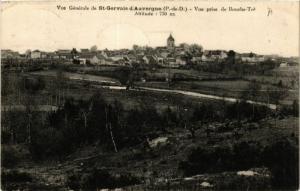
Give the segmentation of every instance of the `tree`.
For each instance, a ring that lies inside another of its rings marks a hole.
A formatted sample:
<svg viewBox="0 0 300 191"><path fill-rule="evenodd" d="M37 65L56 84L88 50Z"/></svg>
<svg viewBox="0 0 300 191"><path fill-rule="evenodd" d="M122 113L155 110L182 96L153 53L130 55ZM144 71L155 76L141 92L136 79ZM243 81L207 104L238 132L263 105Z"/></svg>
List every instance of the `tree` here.
<svg viewBox="0 0 300 191"><path fill-rule="evenodd" d="M299 116L299 105L298 100L294 100L292 106L293 114L295 117Z"/></svg>
<svg viewBox="0 0 300 191"><path fill-rule="evenodd" d="M133 45L132 50L133 48L134 54L137 54L138 49L139 51L139 46L137 45Z"/></svg>
<svg viewBox="0 0 300 191"><path fill-rule="evenodd" d="M71 54L73 59L78 55L78 50L77 52L76 48L74 48L71 50Z"/></svg>
<svg viewBox="0 0 300 191"><path fill-rule="evenodd" d="M66 81L66 77L62 69L58 69L56 73L56 77L54 83L54 92L56 92L55 96L56 102L56 104L61 105L59 104L63 104L61 102L61 98L65 99L65 93L64 89L65 91Z"/></svg>
<svg viewBox="0 0 300 191"><path fill-rule="evenodd" d="M122 69L118 70L118 79L122 85L127 85L129 89L129 86L133 85L132 72L129 68L120 68Z"/></svg>
<svg viewBox="0 0 300 191"><path fill-rule="evenodd" d="M229 50L227 54L228 57L235 57L236 54L234 50Z"/></svg>
<svg viewBox="0 0 300 191"><path fill-rule="evenodd" d="M155 53L154 49L152 47L146 46L145 49L145 54L147 54L151 55Z"/></svg>
<svg viewBox="0 0 300 191"><path fill-rule="evenodd" d="M261 85L256 81L251 81L248 86L246 90L244 91L243 92L242 99L247 99L245 100L249 99L250 101L257 102L259 98L261 95ZM254 116L255 109L255 103L252 103L252 116L254 119L255 115Z"/></svg>
<svg viewBox="0 0 300 191"><path fill-rule="evenodd" d="M112 107L110 105L107 107L105 107L105 123L106 123L105 125L106 129L109 129L110 137L114 147L114 151L117 153L118 152L117 145L115 139L115 135L114 137L112 125L113 120L112 117L113 119Z"/></svg>
<svg viewBox="0 0 300 191"><path fill-rule="evenodd" d="M281 79L278 83L278 86L281 87L283 86L283 83Z"/></svg>
<svg viewBox="0 0 300 191"><path fill-rule="evenodd" d="M230 64L235 64L235 58L236 54L235 51L231 50L229 50L227 54L227 62Z"/></svg>
<svg viewBox="0 0 300 191"><path fill-rule="evenodd" d="M166 110L163 113L163 117L162 115L163 119L164 125L168 127L168 128L172 126L177 123L176 113L171 110L170 106L168 106Z"/></svg>
<svg viewBox="0 0 300 191"><path fill-rule="evenodd" d="M193 56L198 56L202 54L203 48L201 45L196 44L192 44L188 46L188 52Z"/></svg>
<svg viewBox="0 0 300 191"><path fill-rule="evenodd" d="M46 86L44 77L40 76L36 78L29 78L23 77L23 82L24 83L20 84L21 87L25 94L27 93L34 94L41 90L45 88L45 86ZM23 84L24 87L22 87L22 84Z"/></svg>
<svg viewBox="0 0 300 191"><path fill-rule="evenodd" d="M187 63L191 63L191 59L195 56L201 56L203 51L203 47L202 46L197 44L193 44L189 45L185 43L181 43L179 46L184 49L184 55L182 55L182 59L186 61Z"/></svg>
<svg viewBox="0 0 300 191"><path fill-rule="evenodd" d="M291 80L290 82L292 89L295 85L295 80Z"/></svg>
<svg viewBox="0 0 300 191"><path fill-rule="evenodd" d="M28 94L25 97L24 105L25 105L26 122L27 138L26 137L27 143L31 144L32 136L32 131L33 119L32 119L34 114L33 111L37 106L34 100L35 100L32 95Z"/></svg>
<svg viewBox="0 0 300 191"><path fill-rule="evenodd" d="M90 49L91 52L96 52L97 50L97 46L95 45L93 45Z"/></svg>
<svg viewBox="0 0 300 191"><path fill-rule="evenodd" d="M271 88L273 89L268 88L267 91L268 97L271 102L275 103L276 107L276 110L275 115L279 114L278 113L278 107L280 100L283 100L288 94L286 90L278 88ZM276 120L276 115L275 117L275 127L277 123Z"/></svg>
<svg viewBox="0 0 300 191"><path fill-rule="evenodd" d="M187 43L183 43L179 44L179 47L184 48L182 49L187 50L189 46Z"/></svg>
<svg viewBox="0 0 300 191"><path fill-rule="evenodd" d="M286 90L285 89L272 87L273 88L268 88L267 91L268 96L270 101L273 103L275 103L278 107L280 100L283 100L288 94Z"/></svg>

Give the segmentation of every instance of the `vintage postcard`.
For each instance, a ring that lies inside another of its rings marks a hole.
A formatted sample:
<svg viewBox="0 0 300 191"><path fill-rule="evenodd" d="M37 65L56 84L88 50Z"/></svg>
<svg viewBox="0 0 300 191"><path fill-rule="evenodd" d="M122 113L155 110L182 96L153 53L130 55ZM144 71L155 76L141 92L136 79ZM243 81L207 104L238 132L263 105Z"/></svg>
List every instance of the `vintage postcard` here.
<svg viewBox="0 0 300 191"><path fill-rule="evenodd" d="M299 27L299 1L234 1L216 0L212 1L190 0L117 0L37 1L2 1L0 23L1 73L1 189L6 191L17 190L54 190L213 190L297 190L299 185Z"/></svg>

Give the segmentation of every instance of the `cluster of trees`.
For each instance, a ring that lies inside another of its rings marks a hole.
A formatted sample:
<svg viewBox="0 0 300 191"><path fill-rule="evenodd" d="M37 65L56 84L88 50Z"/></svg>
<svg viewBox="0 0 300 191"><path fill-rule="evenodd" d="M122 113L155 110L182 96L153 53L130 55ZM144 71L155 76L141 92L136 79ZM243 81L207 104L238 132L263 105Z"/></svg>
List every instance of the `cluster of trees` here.
<svg viewBox="0 0 300 191"><path fill-rule="evenodd" d="M34 156L61 156L72 151L79 146L96 142L106 147L111 150L117 151L124 146L131 146L143 142L147 134L154 131L158 131L162 132L173 127L193 127L197 124L207 123L215 121L224 122L225 119L238 120L248 119L255 121L262 119L270 115L276 114L267 107L251 104L241 101L235 103L219 102L214 103L210 102L187 107L179 106L175 109L169 107L162 112L158 113L157 109L152 104L141 103L140 107L128 111L124 109L121 103L117 101L109 104L104 101L100 93L97 93L88 100L75 100L71 98L65 98L64 105L54 112L47 114L46 120L42 120L46 116L42 112L38 113L30 110L22 111L12 111L4 113L2 122L9 133L4 132L5 140L9 140L12 135L15 142L30 142ZM285 115L298 115L298 104L296 101L291 107L283 107L278 114ZM247 94L247 99L255 100L258 95L260 88L254 82ZM56 85L57 89L57 99L60 100L62 95L61 89L64 89L63 79L59 81L62 83ZM34 83L32 85L33 90L41 86ZM279 92L272 92L277 94Z"/></svg>
<svg viewBox="0 0 300 191"><path fill-rule="evenodd" d="M271 103L276 105L276 107L281 107L281 108L280 112L283 113L291 115L297 116L298 112L298 101L294 100L292 104L290 106L286 105L282 105L280 106L280 102L285 99L288 95L288 91L286 89L278 87L272 86L274 87L268 87L265 89L263 89L261 84L255 80L251 80L247 88L241 93L241 99L244 100L250 100L258 102L263 102L267 104L271 104ZM253 114L254 112L255 104L252 105L253 109Z"/></svg>
<svg viewBox="0 0 300 191"><path fill-rule="evenodd" d="M191 65L193 62L192 63L192 59L194 56L198 57L202 56L203 52L203 47L201 45L195 44L189 44L191 45L184 43L183 43L179 45L182 49L183 47L184 53L181 57L182 57L182 59L186 61L187 65Z"/></svg>
<svg viewBox="0 0 300 191"><path fill-rule="evenodd" d="M22 76L17 73L11 72L13 73L2 73L1 79L1 83L2 87L1 88L2 104L5 105L11 106L12 105L20 105L29 106L28 104L32 105L33 104L35 100L32 98L37 95L35 94L39 91L43 90L46 86L46 82L44 78L40 76L35 78L26 76Z"/></svg>
<svg viewBox="0 0 300 191"><path fill-rule="evenodd" d="M251 104L244 102L228 103L224 102L220 103L202 103L195 106L171 108L170 107L159 113L152 104L142 103L139 108L129 110L125 110L120 102L106 103L103 99L100 93L97 93L88 100L75 100L71 98L65 100L65 104L56 111L46 114L41 112L37 113L30 111L9 112L4 115L3 125L7 127L7 132L13 132L14 142L25 142L29 143L33 156L41 159L48 156L62 157L82 145L96 143L111 151L117 152L124 147L132 146L138 144L143 143L148 135L152 133L162 133L171 128L201 128L201 124L216 121L224 122L225 119L240 120L246 119L257 120L262 119L273 112L265 106L256 106L253 114L253 108ZM5 141L11 140L10 134L4 132L1 136L6 136Z"/></svg>
<svg viewBox="0 0 300 191"><path fill-rule="evenodd" d="M288 138L281 138L264 146L257 142L249 141L251 142L239 142L233 145L215 147L211 148L198 147L191 151L186 160L179 163L179 168L183 171L185 175L189 176L197 174L221 172L226 171L248 170L248 169L260 167L267 167L272 173L271 182L273 188L280 189L294 189L298 188L298 146L295 139L290 137Z"/></svg>
<svg viewBox="0 0 300 191"><path fill-rule="evenodd" d="M114 103L109 104L104 101L99 93L97 93L89 100L85 101L81 100L77 101L70 99L66 100L64 106L55 112L49 114L44 126L40 127L32 128L31 141L32 139L30 146L32 154L40 159L51 156L62 157L71 152L79 146L96 143L109 151L117 152L124 147L139 144L145 141L145 137L149 132L161 130L165 124L163 122L162 118L153 107L143 107L140 109L135 109L128 111L124 111L122 104L116 100Z"/></svg>
<svg viewBox="0 0 300 191"><path fill-rule="evenodd" d="M207 72L220 73L228 74L236 76L251 75L263 75L268 71L273 69L279 66L280 63L271 60L267 60L260 63L255 64L251 64L243 63L240 61L235 59L235 53L230 54L229 50L227 59L223 61L210 63L203 63L199 65L191 65L192 68L199 70Z"/></svg>
<svg viewBox="0 0 300 191"><path fill-rule="evenodd" d="M2 73L1 79L2 85L1 90L1 95L3 99L3 105L22 105L26 107L33 106L35 105L35 102L40 102L41 105L59 105L63 103L67 93L69 85L66 82L66 77L62 69L58 67L55 78L53 80L47 79L42 76L31 76L23 75L19 73L12 72L8 73ZM50 93L47 98L43 97L43 99L39 99L41 92L46 89L48 89Z"/></svg>

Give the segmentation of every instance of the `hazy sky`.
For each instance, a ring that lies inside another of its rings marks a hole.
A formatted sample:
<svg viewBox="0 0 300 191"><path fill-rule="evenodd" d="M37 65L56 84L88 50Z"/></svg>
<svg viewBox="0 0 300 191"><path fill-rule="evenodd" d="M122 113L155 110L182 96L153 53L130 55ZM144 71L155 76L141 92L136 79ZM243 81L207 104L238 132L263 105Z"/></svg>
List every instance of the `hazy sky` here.
<svg viewBox="0 0 300 191"><path fill-rule="evenodd" d="M227 50L231 49L241 52L254 52L264 54L278 54L286 56L294 56L299 54L299 2L249 2L243 3L235 2L227 3L186 1L176 2L166 1L162 3L154 1L140 2L142 1L129 2L113 1L109 3L104 1L79 1L66 3L52 2L45 3L39 2L7 3L2 5L1 24L1 43L2 49L11 49L23 52L28 49L49 50L79 48L89 48L93 45L97 45L99 49L109 48L107 49L131 48L133 44L153 46L162 46L166 44L166 39L172 31L176 45L183 42L200 44L206 49L222 49ZM77 11L73 10L61 11L57 9L56 5L93 6L105 5L116 6L126 5L144 6L185 5L191 8L195 6L206 8L211 7L219 8L224 7L241 7L253 6L257 9L252 12L208 12L176 13L176 17L168 16L133 16L134 12L125 12ZM271 8L272 14L266 16Z"/></svg>

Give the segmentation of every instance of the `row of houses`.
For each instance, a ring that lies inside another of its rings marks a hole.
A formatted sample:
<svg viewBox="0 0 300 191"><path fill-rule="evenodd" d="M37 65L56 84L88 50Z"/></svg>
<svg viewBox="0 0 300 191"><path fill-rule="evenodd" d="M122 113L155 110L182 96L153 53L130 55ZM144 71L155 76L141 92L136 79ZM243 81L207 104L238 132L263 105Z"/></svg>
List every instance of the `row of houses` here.
<svg viewBox="0 0 300 191"><path fill-rule="evenodd" d="M158 47L149 51L141 49L137 51L126 49L111 51L113 50L91 51L88 49L82 49L78 51L74 49L65 49L59 50L52 52L48 52L37 50L32 51L26 54L19 54L18 52L10 50L1 50L1 58L4 59L12 58L37 59L55 59L76 60L79 64L106 65L132 65L133 63L156 64L160 65L164 67L178 67L183 66L187 64L187 60L185 56L186 52L182 47L175 47L171 50L167 47ZM223 50L205 50L200 54L196 55L192 55L191 62L200 64L202 63L218 61L222 61L226 60L228 56L228 52ZM236 53L236 59L239 59L243 62L248 63L257 63L265 61L267 59L263 56L258 55L251 53L244 53L240 54Z"/></svg>
<svg viewBox="0 0 300 191"><path fill-rule="evenodd" d="M19 58L21 57L21 53L20 55L17 51L15 51L8 49L2 49L1 52L1 59L6 59L15 58Z"/></svg>
<svg viewBox="0 0 300 191"><path fill-rule="evenodd" d="M89 64L94 65L133 65L134 63L143 64L156 64L165 67L178 67L186 65L188 62L196 64L218 62L222 62L228 58L228 52L224 50L204 50L203 52L201 45L190 51L190 46L186 44L185 45L175 46L175 40L171 34L167 39L166 47L164 46L153 48L145 46L141 47L134 45L132 49L108 50L107 49L103 50L82 49L78 50L74 49L62 49L52 52L47 52L38 50L28 51L24 54L20 54L10 50L1 50L1 54L2 58L14 58L47 59L57 59L70 61L80 64L85 65ZM267 57L251 53L235 53L235 59L239 59L243 63L253 64L265 61Z"/></svg>

